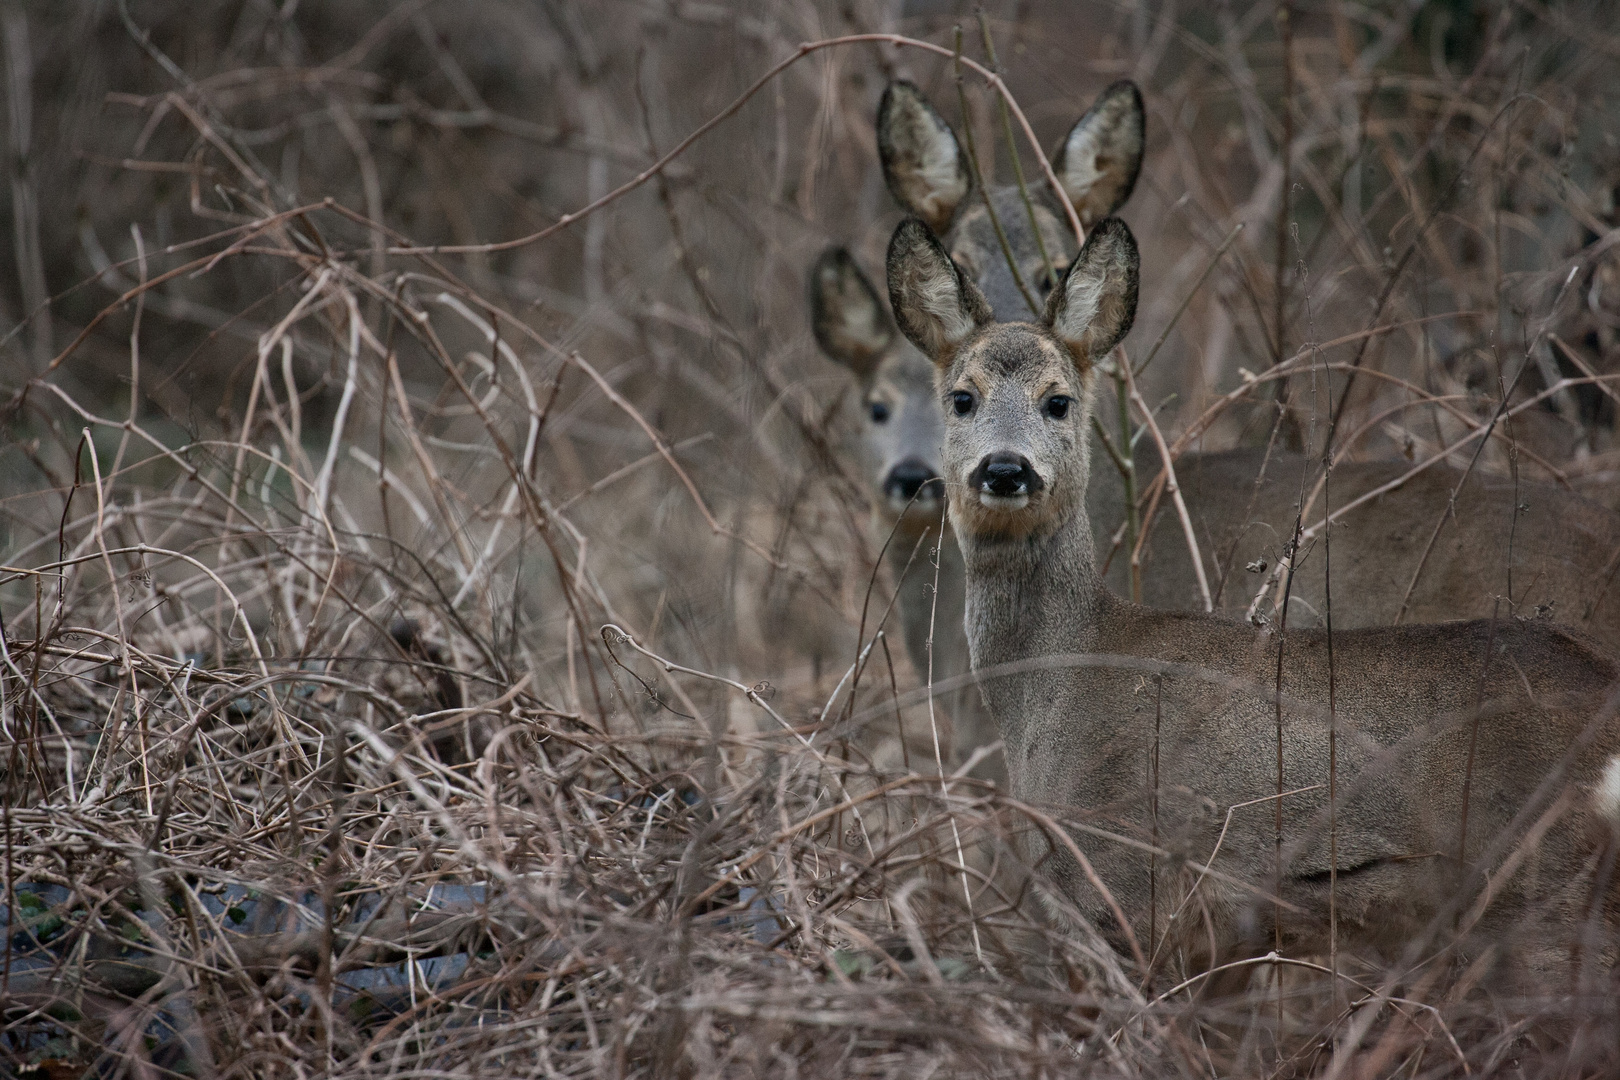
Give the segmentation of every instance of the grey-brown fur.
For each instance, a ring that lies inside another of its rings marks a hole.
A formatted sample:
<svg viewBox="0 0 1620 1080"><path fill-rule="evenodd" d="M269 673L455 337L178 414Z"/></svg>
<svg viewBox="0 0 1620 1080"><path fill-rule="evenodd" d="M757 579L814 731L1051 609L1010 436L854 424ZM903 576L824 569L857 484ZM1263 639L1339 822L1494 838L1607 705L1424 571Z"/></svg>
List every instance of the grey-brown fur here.
<svg viewBox="0 0 1620 1080"><path fill-rule="evenodd" d="M998 317L1005 319L1028 318L1030 309L1010 272L983 197L972 197L971 174L966 155L951 127L913 84L902 80L891 83L880 102L877 121L878 145L886 182L899 203L944 238L953 257L982 290ZM1129 198L1139 175L1145 146L1145 112L1140 90L1127 80L1110 85L1060 142L1053 168L1084 226L1114 212ZM1025 285L1039 298L1050 285L1023 199L1016 187L1000 187L987 193ZM1062 267L1075 248L1056 197L1042 184L1032 190L1034 216L1048 255Z"/></svg>
<svg viewBox="0 0 1620 1080"><path fill-rule="evenodd" d="M1215 962L1271 948L1273 906L1262 897L1281 887L1283 947L1298 954L1327 951L1329 870L1335 869L1339 948L1396 961L1418 933L1437 925L1443 942L1492 874L1492 903L1458 947L1465 961L1499 948L1517 976L1562 978L1579 921L1590 907L1594 861L1620 824L1600 818L1592 797L1620 745L1612 693L1617 668L1585 639L1553 625L1516 619L1339 631L1331 639L1334 710L1329 711L1329 639L1319 630L1276 634L1216 616L1155 611L1119 601L1103 586L1085 506L1090 450L1085 428L1095 374L1091 362L1129 328L1136 251L1122 222L1099 223L1040 323L1008 326L975 316L965 335L939 326L918 340L945 344L934 352L947 417L944 462L951 516L967 574L967 630L974 669L1004 740L1013 793L1024 801L1061 807L1110 832L1169 851L1154 863L1138 848L1083 832L1075 837L1151 954L1150 925L1193 963ZM902 223L891 246L891 298L905 326L927 318L953 280L946 251L914 220ZM1082 913L1123 942L1104 900L1061 845L1044 864ZM1207 878L1186 863L1211 859L1229 809L1277 795L1277 664L1281 648L1282 789L1305 791L1282 798L1283 848L1278 862L1271 801L1235 810ZM1330 722L1337 732L1337 860L1331 860L1326 822ZM1502 871L1504 859L1550 804L1567 801L1515 871ZM1471 795L1465 843L1460 836L1465 775ZM1018 462L1019 473L986 474L990 461ZM1157 912L1149 912L1150 870L1156 870ZM1050 404L1059 397L1076 403L1057 419ZM1613 934L1594 957L1613 962ZM972 406L959 416L955 395L966 395Z"/></svg>
<svg viewBox="0 0 1620 1080"><path fill-rule="evenodd" d="M1590 637L1609 655L1620 655L1620 583L1609 560L1620 550L1620 515L1584 497L1546 483L1509 479L1437 465L1339 518L1332 527L1331 566L1334 625L1341 627L1372 626L1500 616L1538 618L1568 625ZM1245 613L1265 576L1245 571L1250 564L1275 565L1292 533L1302 487L1314 485L1320 466L1292 453L1267 456L1263 447L1185 455L1176 466L1219 611ZM1162 505L1144 547L1143 603L1158 608L1194 608L1200 603L1186 542L1173 515ZM1329 553L1318 538L1297 562L1289 592L1289 626L1321 626L1325 617ZM1333 509L1404 476L1412 466L1404 460L1345 462L1334 467L1329 492ZM1122 520L1123 509L1102 509L1106 499L1092 496L1094 533L1103 543ZM1123 554L1115 558L1107 580L1124 593ZM1151 449L1139 466L1149 478L1158 466ZM1423 554L1442 519L1446 522L1425 562ZM1306 526L1320 520L1325 506L1319 498ZM1113 476L1099 476L1093 487L1113 487ZM1272 613L1271 597L1261 610Z"/></svg>
<svg viewBox="0 0 1620 1080"><path fill-rule="evenodd" d="M986 208L979 200L962 213L948 243L953 258L979 287L999 318L1024 319L1032 317L1030 306L1008 268L1006 257ZM1023 282L1039 303L1048 287L1041 247L1037 245L1021 195L1014 186L994 190L989 195ZM1044 205L1037 205L1035 216L1047 254L1055 261L1059 271L1075 249L1072 235L1056 213Z"/></svg>

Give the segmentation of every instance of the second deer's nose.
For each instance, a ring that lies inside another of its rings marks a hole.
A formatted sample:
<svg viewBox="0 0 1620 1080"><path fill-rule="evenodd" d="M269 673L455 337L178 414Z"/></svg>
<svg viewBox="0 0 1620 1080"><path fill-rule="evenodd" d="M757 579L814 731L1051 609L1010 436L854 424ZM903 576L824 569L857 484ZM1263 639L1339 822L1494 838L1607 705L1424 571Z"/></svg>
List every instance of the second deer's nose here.
<svg viewBox="0 0 1620 1080"><path fill-rule="evenodd" d="M937 469L917 459L912 458L901 461L890 469L884 483L885 492L890 498L906 501L919 497L923 500L944 498L944 486Z"/></svg>

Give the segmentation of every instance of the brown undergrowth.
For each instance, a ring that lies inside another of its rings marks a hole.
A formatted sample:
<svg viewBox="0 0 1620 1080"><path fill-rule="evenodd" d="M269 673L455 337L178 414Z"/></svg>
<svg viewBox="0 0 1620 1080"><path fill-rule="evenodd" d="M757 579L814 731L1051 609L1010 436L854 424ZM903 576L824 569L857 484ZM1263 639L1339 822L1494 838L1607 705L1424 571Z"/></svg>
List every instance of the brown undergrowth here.
<svg viewBox="0 0 1620 1080"><path fill-rule="evenodd" d="M870 117L885 78L907 73L949 100L954 15L931 6L496 4L118 3L74 9L5 4L16 278L4 286L4 549L0 595L7 949L0 1068L50 1076L816 1076L1598 1075L1613 1067L1613 1006L1599 986L1528 1002L1491 997L1443 950L1414 970L1328 969L1320 956L1256 960L1248 996L1216 1003L1170 961L1147 976L1104 927L1075 926L1026 861L1108 824L1082 808L1029 807L952 771L949 718L931 714L898 641L868 493L846 462L853 393L813 351L802 313L804 274L823 245L846 242L872 268L896 216L878 180ZM1131 218L1155 272L1136 347L1168 334L1135 399L1178 451L1276 439L1341 456L1402 456L1563 483L1614 505L1617 337L1615 25L1603 5L1344 4L1003 6L988 11L1017 113L1050 142L1108 79L1136 77L1150 101L1150 153ZM979 146L1008 151L980 68L970 98Z"/></svg>

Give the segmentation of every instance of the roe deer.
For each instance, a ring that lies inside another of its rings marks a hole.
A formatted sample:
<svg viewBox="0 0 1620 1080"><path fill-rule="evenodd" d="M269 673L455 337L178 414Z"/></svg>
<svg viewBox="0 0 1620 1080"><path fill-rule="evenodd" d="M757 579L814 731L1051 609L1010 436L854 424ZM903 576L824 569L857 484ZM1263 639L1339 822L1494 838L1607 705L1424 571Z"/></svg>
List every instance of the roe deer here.
<svg viewBox="0 0 1620 1080"><path fill-rule="evenodd" d="M907 219L892 236L886 266L897 324L934 363L945 417L943 464L951 522L965 563L967 636L974 670L1003 739L1012 792L1021 800L1089 815L1098 827L1074 833L1098 880L1124 911L1127 933L1067 847L1056 844L1044 867L1083 914L1118 942L1139 941L1149 958L1167 946L1202 965L1260 952L1277 938L1289 952L1327 953L1331 903L1337 903L1337 940L1346 951L1393 960L1426 929L1459 930L1457 955L1482 954L1525 930L1534 935L1504 950L1519 975L1558 974L1589 911L1616 914L1620 887L1596 873L1604 843L1616 843L1620 731L1614 708L1616 665L1576 634L1546 623L1512 619L1278 634L1215 615L1158 611L1117 600L1100 580L1086 504L1095 365L1129 330L1136 308L1138 253L1129 229L1115 218L1099 222L1034 322L996 323L985 297L920 220ZM1595 958L1613 961L1612 934ZM1151 859L1143 845L1169 852Z"/></svg>
<svg viewBox="0 0 1620 1080"><path fill-rule="evenodd" d="M1552 485L1469 474L1436 465L1339 518L1334 527L1338 626L1388 625L1401 617L1417 623L1492 615L1499 595L1510 594L1504 612L1535 612L1590 632L1610 653L1620 653L1620 587L1609 588L1620 562L1620 514ZM855 374L861 386L863 452L887 513L881 524L885 535L905 507L890 559L898 577L922 528L938 523L942 417L932 392L932 364L893 329L883 301L847 252L835 247L823 255L811 273L811 318L822 350ZM1278 562L1294 532L1300 478L1316 468L1301 455L1244 449L1182 455L1176 468L1216 606L1235 614L1249 607L1256 583L1235 569ZM901 81L887 89L877 117L886 181L899 200L947 238L952 254L1001 313L1027 312L982 204L967 206L969 167L952 130L915 87ZM1141 161L1145 124L1140 95L1128 82L1110 87L1064 138L1054 168L1084 221L1112 212L1129 194ZM927 671L924 647L933 617L935 682L943 684L967 671L960 554L948 535L942 548L937 611L930 589L932 568L914 564L902 583L898 607L908 652L919 673ZM1142 546L1142 601L1153 608L1192 609L1202 603L1179 523L1162 506ZM1026 283L1047 294L1041 258L1016 188L991 194ZM1396 481L1409 469L1404 462L1343 462L1334 469L1333 489L1338 506ZM1306 551L1288 591L1292 626L1317 625L1324 607L1323 560ZM947 695L960 755L995 739L994 728L972 688ZM1087 489L1087 507L1103 544L1127 514L1118 472L1106 467ZM1049 204L1034 206L1052 258L1066 264L1074 245ZM1129 557L1123 552L1108 562L1106 580L1118 593L1129 594ZM1162 464L1150 442L1137 450L1138 475L1151 478ZM981 777L1005 781L999 759L991 758L974 771ZM1437 524L1447 513L1453 518L1425 556Z"/></svg>
<svg viewBox="0 0 1620 1080"><path fill-rule="evenodd" d="M1536 480L1508 480L1439 463L1336 519L1335 526L1336 624L1348 628L1398 621L1427 622L1491 615L1499 596L1510 599L1502 611L1536 614L1584 630L1614 655L1620 648L1620 515L1576 493ZM841 248L824 253L812 273L812 312L821 349L855 373L862 389L862 450L871 480L892 515L921 492L899 529L911 540L891 546L901 569L922 526L938 523L943 489L925 482L938 476L944 422L932 386L932 364L892 328L886 308L857 265ZM1181 455L1176 473L1201 550L1215 606L1235 614L1247 610L1259 580L1237 572L1254 563L1274 565L1290 542L1298 509L1301 475L1313 480L1319 465L1296 453L1242 448ZM1142 602L1157 608L1192 609L1201 602L1180 524L1162 503L1142 545ZM1334 508L1401 479L1412 467L1398 460L1340 462L1333 469ZM1125 518L1124 493L1116 470L1105 466L1087 489L1087 507L1099 541L1098 560L1108 560L1107 538ZM1319 624L1324 602L1323 561L1307 552L1295 566L1289 594L1291 626ZM940 605L935 632L935 672L940 681L942 648L965 657L965 643L946 641L945 615L960 610L959 557L948 540L940 571ZM906 634L915 626L926 636L930 595L907 578L899 605ZM1128 553L1121 552L1109 562L1105 579L1120 595L1129 595ZM1136 451L1138 475L1151 478L1162 466L1155 447L1145 439ZM1432 550L1424 552L1443 515L1451 517ZM1324 508L1319 499L1305 525L1319 522Z"/></svg>

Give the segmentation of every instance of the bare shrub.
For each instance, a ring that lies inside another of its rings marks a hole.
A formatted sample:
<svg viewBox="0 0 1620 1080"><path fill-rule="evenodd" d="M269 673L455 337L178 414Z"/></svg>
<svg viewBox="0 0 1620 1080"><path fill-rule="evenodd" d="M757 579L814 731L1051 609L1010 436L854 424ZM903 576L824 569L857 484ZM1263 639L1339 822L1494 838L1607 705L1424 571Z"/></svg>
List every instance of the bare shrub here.
<svg viewBox="0 0 1620 1080"><path fill-rule="evenodd" d="M948 718L931 714L894 632L867 491L845 462L851 391L810 342L803 274L833 241L874 266L896 218L878 174L871 115L886 78L902 74L951 101L955 11L942 4L293 3L147 0L68 5L1 3L13 172L4 312L0 722L5 726L5 1068L96 1075L1054 1076L1071 1074L1587 1075L1611 1066L1616 1022L1609 974L1551 1000L1493 1000L1441 955L1414 971L1338 970L1314 956L1258 960L1248 996L1212 1003L1193 972L1143 969L1061 915L1064 904L1013 852L1066 844L1062 828L1103 827L1085 808L1028 807L951 770ZM1105 82L1134 77L1148 95L1150 151L1130 217L1158 286L1143 299L1137 348L1166 335L1136 389L1174 451L1276 441L1342 457L1395 455L1560 482L1615 506L1614 373L1620 365L1614 17L1606 5L1303 4L995 5L988 12L1011 97L1041 140L1055 140ZM1008 147L986 80L968 70L969 118L988 168Z"/></svg>

